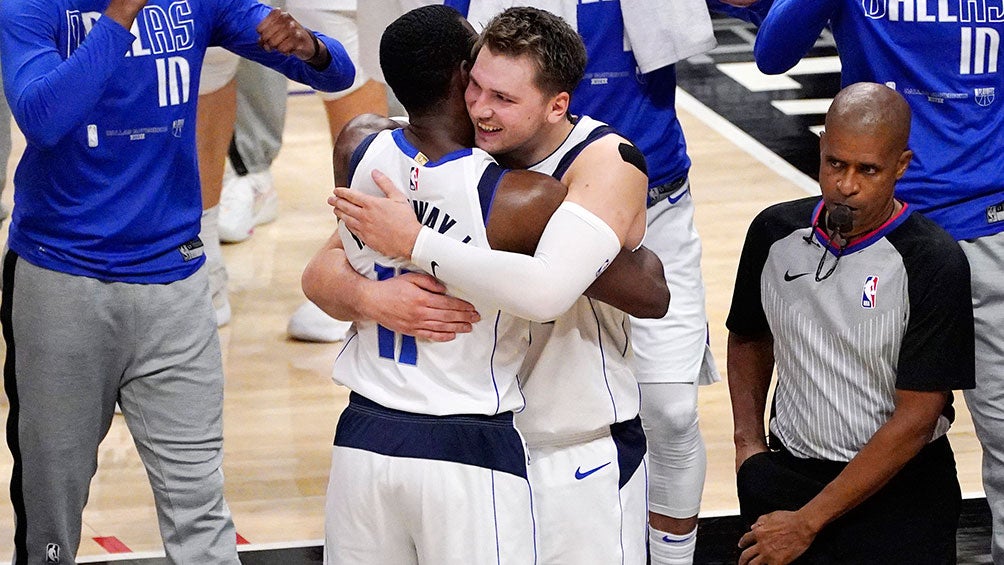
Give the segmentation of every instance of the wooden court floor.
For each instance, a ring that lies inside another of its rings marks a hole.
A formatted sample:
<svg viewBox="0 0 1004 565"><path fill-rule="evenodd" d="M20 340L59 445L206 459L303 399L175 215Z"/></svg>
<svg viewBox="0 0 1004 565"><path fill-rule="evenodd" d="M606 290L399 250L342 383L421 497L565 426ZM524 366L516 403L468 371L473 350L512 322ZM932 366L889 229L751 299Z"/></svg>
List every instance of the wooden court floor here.
<svg viewBox="0 0 1004 565"><path fill-rule="evenodd" d="M288 317L303 300L298 281L303 267L335 225L325 200L331 188L330 146L324 114L319 101L311 96L291 96L284 146L273 170L281 200L279 220L259 228L249 241L223 248L230 274L231 323L220 331L226 373L225 456L226 495L241 538L252 545L277 546L314 541L323 538L323 505L334 425L347 399L347 392L330 381L331 367L340 345L295 343L284 336ZM696 223L704 244L703 263L712 346L720 369L725 374L725 319L729 305L737 260L749 220L768 204L805 195L805 190L746 152L738 135L716 132L698 109L680 111L694 163L691 178L697 209ZM122 550L146 554L161 550L149 485L124 423L118 417L99 452L99 470L92 482L91 496L83 518L84 525L79 554L93 560ZM738 507L734 491L734 463L730 407L725 382L702 388L700 398L701 425L708 451L708 470L702 515L710 516L734 513ZM950 435L957 456L964 493L980 496L980 449L961 395L956 395L959 417ZM6 486L0 489L0 562L12 554L13 515ZM10 453L4 448L0 452L0 482L7 483L11 469ZM9 178L24 143L16 131ZM2 200L11 206L11 185L9 179ZM6 420L7 402L0 400L0 415Z"/></svg>

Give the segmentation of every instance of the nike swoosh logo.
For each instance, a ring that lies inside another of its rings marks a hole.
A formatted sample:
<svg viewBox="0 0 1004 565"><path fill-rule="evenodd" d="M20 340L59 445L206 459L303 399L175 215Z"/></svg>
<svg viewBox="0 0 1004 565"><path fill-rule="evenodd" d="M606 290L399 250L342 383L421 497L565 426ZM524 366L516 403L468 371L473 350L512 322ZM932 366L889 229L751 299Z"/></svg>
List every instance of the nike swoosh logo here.
<svg viewBox="0 0 1004 565"><path fill-rule="evenodd" d="M597 467L584 472L581 469L581 467L577 468L575 472L575 477L577 480L581 480L593 474L607 466L611 464L611 462L608 462Z"/></svg>
<svg viewBox="0 0 1004 565"><path fill-rule="evenodd" d="M674 543L684 543L690 540L689 536L687 539L679 540L672 539L667 535L662 537L662 541L664 542L673 544Z"/></svg>
<svg viewBox="0 0 1004 565"><path fill-rule="evenodd" d="M783 278L787 282L789 282L810 274L809 272L792 275L786 270Z"/></svg>
<svg viewBox="0 0 1004 565"><path fill-rule="evenodd" d="M431 264L432 275L434 278L438 278L436 275L436 269L439 265L436 261L432 261Z"/></svg>

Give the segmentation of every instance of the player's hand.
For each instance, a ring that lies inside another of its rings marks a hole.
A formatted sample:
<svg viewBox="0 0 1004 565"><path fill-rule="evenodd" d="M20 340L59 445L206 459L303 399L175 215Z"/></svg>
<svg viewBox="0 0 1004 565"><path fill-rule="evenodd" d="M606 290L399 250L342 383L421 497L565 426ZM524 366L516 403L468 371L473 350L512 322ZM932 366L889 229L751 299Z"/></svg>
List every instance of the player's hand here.
<svg viewBox="0 0 1004 565"><path fill-rule="evenodd" d="M808 526L807 521L800 518L796 512L777 511L759 517L750 530L740 540L739 547L744 549L739 560L739 565L784 565L793 561L805 552L817 534Z"/></svg>
<svg viewBox="0 0 1004 565"><path fill-rule="evenodd" d="M137 14L146 5L148 0L111 0L104 13L104 15L114 20L127 30L131 28Z"/></svg>
<svg viewBox="0 0 1004 565"><path fill-rule="evenodd" d="M285 55L291 55L305 61L317 61L327 56L327 52L323 42L315 41L314 35L300 24L288 13L275 7L258 25L256 30L259 34L259 45L266 51L277 51Z"/></svg>
<svg viewBox="0 0 1004 565"><path fill-rule="evenodd" d="M412 206L391 180L379 171L373 170L372 178L385 194L386 198L370 196L348 188L336 187L333 197L329 197L328 202L334 209L335 215L345 223L346 227L372 249L385 256L406 260L410 260L413 247L421 229Z"/></svg>
<svg viewBox="0 0 1004 565"><path fill-rule="evenodd" d="M457 334L472 332L472 325L480 320L480 315L471 304L463 300L445 295L446 288L434 278L422 273L406 273L370 286L373 294L365 301L369 306L366 316L392 331L433 341L442 342L453 340Z"/></svg>

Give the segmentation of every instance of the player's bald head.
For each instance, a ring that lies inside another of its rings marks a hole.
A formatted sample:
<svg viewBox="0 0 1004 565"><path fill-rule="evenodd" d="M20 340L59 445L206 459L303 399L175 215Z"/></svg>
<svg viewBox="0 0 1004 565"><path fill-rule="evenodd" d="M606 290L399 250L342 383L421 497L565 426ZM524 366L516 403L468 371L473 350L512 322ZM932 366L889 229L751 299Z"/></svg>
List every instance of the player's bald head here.
<svg viewBox="0 0 1004 565"><path fill-rule="evenodd" d="M825 128L828 131L839 129L860 134L884 137L889 145L889 149L901 151L906 149L910 132L911 111L907 102L898 92L881 84L861 82L850 85L841 90L834 99L826 115Z"/></svg>

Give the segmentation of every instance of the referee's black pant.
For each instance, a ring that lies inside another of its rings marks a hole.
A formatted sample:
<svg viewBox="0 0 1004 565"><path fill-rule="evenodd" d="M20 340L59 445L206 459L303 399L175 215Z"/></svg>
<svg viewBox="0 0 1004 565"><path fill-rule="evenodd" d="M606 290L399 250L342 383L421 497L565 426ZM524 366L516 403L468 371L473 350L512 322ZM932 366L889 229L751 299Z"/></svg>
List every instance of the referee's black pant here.
<svg viewBox="0 0 1004 565"><path fill-rule="evenodd" d="M956 563L956 532L960 517L961 495L953 453L946 436L926 446L883 488L863 503L823 529L806 552L796 563L814 563L937 564ZM747 530L759 516L778 510L797 510L814 497L843 470L847 463L797 458L775 440L771 446L778 450L755 455L743 463L736 474L741 514Z"/></svg>

